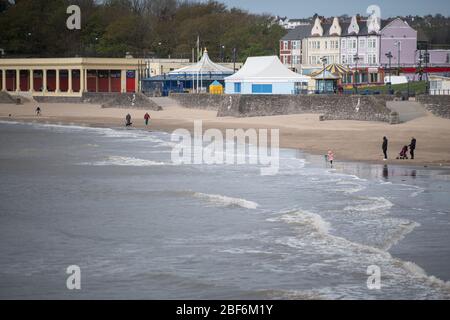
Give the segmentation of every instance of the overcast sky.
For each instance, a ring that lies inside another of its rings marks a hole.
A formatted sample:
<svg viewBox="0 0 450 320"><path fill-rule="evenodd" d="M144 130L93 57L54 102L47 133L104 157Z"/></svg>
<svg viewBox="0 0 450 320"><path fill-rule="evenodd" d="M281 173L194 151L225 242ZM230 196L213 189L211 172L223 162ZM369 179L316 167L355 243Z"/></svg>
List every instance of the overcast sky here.
<svg viewBox="0 0 450 320"><path fill-rule="evenodd" d="M365 14L366 10L369 5L375 4L381 7L381 13L383 18L401 15L416 15L434 14L439 13L446 16L450 16L450 0L336 0L332 1L328 0L252 0L218 0L230 6L239 7L255 13L269 13L273 15L286 16L290 18L300 18L312 16L316 13L326 16L331 16L345 14L352 15L358 13Z"/></svg>

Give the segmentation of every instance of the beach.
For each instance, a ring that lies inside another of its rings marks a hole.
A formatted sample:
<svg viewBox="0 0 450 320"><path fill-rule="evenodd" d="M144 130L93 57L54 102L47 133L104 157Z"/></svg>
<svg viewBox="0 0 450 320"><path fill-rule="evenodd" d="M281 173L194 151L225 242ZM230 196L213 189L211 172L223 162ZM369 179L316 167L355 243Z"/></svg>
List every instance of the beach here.
<svg viewBox="0 0 450 320"><path fill-rule="evenodd" d="M332 121L319 121L319 114L312 114L290 115L244 118L216 117L216 111L184 108L174 105L166 108L162 111L149 111L152 119L148 130L170 132L179 128L193 129L193 120L202 120L204 130L211 128L223 129L244 128L272 128L280 130L280 146L286 148L293 148L317 155L325 155L329 149L333 150L337 161L361 161L373 163L381 163L405 165L438 166L448 166L450 162L450 120L437 117L429 113L424 117L419 118L397 125L379 122L338 120ZM39 118L35 114L36 104L26 103L22 105L0 104L0 119L17 121L71 124L102 127L119 127L124 125L126 113L131 113L134 127L144 129L144 110L107 108L102 108L98 105L46 103L39 104L43 112ZM416 160L395 160L403 146L409 144L413 136L417 139ZM389 138L388 162L384 162L381 147L383 135Z"/></svg>

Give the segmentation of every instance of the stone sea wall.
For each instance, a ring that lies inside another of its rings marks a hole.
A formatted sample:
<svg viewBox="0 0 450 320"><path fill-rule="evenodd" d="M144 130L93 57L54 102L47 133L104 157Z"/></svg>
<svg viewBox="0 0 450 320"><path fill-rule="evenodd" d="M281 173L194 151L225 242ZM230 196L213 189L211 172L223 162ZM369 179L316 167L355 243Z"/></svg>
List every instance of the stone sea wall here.
<svg viewBox="0 0 450 320"><path fill-rule="evenodd" d="M345 95L220 95L198 94L172 94L171 97L184 107L217 110L219 117L231 116L236 117L251 117L296 114L314 113L322 115L322 120L354 120L377 121L389 122L391 112L386 106L386 102L394 99L389 96L367 96Z"/></svg>

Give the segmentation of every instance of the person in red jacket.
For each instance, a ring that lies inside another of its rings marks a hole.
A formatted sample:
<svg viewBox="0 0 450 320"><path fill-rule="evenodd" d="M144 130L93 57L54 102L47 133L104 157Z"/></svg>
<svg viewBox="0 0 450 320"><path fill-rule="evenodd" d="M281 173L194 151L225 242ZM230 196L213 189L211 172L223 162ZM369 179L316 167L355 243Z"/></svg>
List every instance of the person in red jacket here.
<svg viewBox="0 0 450 320"><path fill-rule="evenodd" d="M150 118L150 116L147 112L144 117L146 127L148 125Z"/></svg>

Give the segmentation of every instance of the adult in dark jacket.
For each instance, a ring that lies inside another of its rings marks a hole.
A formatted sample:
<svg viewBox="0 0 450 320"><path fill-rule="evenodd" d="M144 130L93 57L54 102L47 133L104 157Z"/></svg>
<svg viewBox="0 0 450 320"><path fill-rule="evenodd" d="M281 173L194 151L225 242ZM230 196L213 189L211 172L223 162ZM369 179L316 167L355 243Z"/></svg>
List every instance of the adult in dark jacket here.
<svg viewBox="0 0 450 320"><path fill-rule="evenodd" d="M384 155L384 160L387 160L388 158L387 154L388 144L388 139L385 137L383 137L383 141L382 148Z"/></svg>
<svg viewBox="0 0 450 320"><path fill-rule="evenodd" d="M414 159L415 154L414 153L414 152L416 148L416 140L413 136L411 142L409 146L410 147L410 151L411 159Z"/></svg>
<svg viewBox="0 0 450 320"><path fill-rule="evenodd" d="M129 114L127 114L126 119L126 125L127 127L132 125L131 119L131 115Z"/></svg>

